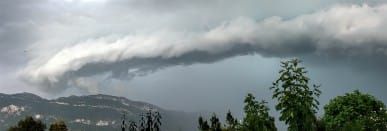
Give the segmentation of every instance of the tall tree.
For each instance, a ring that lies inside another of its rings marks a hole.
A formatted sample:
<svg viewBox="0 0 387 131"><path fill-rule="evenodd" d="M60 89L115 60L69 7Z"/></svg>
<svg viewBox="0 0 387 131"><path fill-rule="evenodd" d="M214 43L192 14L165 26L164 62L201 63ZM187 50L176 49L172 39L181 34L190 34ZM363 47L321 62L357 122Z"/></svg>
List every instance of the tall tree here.
<svg viewBox="0 0 387 131"><path fill-rule="evenodd" d="M199 126L198 127L200 131L207 131L211 128L210 127L208 124L207 120L204 120L202 116L199 116L198 121Z"/></svg>
<svg viewBox="0 0 387 131"><path fill-rule="evenodd" d="M126 112L123 112L123 114L121 118L122 119L121 122L121 131L125 131L127 126L126 121Z"/></svg>
<svg viewBox="0 0 387 131"><path fill-rule="evenodd" d="M238 130L238 126L239 124L237 119L233 117L230 110L229 110L227 114L226 115L226 120L228 127L226 127L227 131L234 131Z"/></svg>
<svg viewBox="0 0 387 131"><path fill-rule="evenodd" d="M204 120L203 117L200 116L198 120L199 126L200 127L198 127L200 131L222 131L222 126L219 119L216 115L217 114L213 113L210 119L210 126L207 121L208 120Z"/></svg>
<svg viewBox="0 0 387 131"><path fill-rule="evenodd" d="M140 115L140 126L137 128L141 131L160 131L161 129L161 121L162 117L160 113L157 111L152 110L154 109L149 109L146 114L142 113ZM131 124L135 124L134 122ZM138 126L136 125L135 125L136 127Z"/></svg>
<svg viewBox="0 0 387 131"><path fill-rule="evenodd" d="M36 120L34 119L30 116L26 116L26 117L18 122L16 126L13 126L8 129L8 131L44 131L46 129L46 125L39 120Z"/></svg>
<svg viewBox="0 0 387 131"><path fill-rule="evenodd" d="M339 96L331 100L328 104L324 106L325 113L323 119L325 122L328 130L359 130L372 131L383 131L387 130L387 111L385 105L379 100L372 96L368 94L363 94L356 90L351 93L347 93L343 96Z"/></svg>
<svg viewBox="0 0 387 131"><path fill-rule="evenodd" d="M150 108L146 114L146 129L145 127L146 131L153 131L153 122L152 115L152 111Z"/></svg>
<svg viewBox="0 0 387 131"><path fill-rule="evenodd" d="M160 131L160 127L162 123L161 122L162 117L160 113L157 111L156 111L153 116L154 121L153 119L154 123L153 124L153 129L156 131Z"/></svg>
<svg viewBox="0 0 387 131"><path fill-rule="evenodd" d="M140 124L139 129L141 131L145 131L146 129L146 125L145 116L142 112L140 115L140 122L139 120Z"/></svg>
<svg viewBox="0 0 387 131"><path fill-rule="evenodd" d="M62 121L56 121L50 125L49 131L68 131L68 129L64 121L60 120Z"/></svg>
<svg viewBox="0 0 387 131"><path fill-rule="evenodd" d="M210 119L211 124L210 129L212 131L221 131L222 130L221 125L221 124L218 117L217 117L215 113L213 113L212 117Z"/></svg>
<svg viewBox="0 0 387 131"><path fill-rule="evenodd" d="M129 121L129 131L137 131L137 126L136 122L132 121Z"/></svg>
<svg viewBox="0 0 387 131"><path fill-rule="evenodd" d="M266 105L267 102L263 101L259 102L256 101L254 96L250 93L249 93L244 100L245 104L244 110L246 115L243 121L242 126L242 130L249 131L274 131L278 130L276 129L274 121L275 121L274 117L271 117L268 112L269 108Z"/></svg>
<svg viewBox="0 0 387 131"><path fill-rule="evenodd" d="M309 86L309 79L306 75L307 72L305 68L300 66L301 61L297 59L290 60L281 62L282 69L279 71L280 77L275 81L270 89L273 90L273 99L277 99L278 103L275 107L281 114L279 119L285 122L288 126L288 131L308 131L316 129L316 120L315 113L317 112L319 103L317 99L321 93L318 85Z"/></svg>

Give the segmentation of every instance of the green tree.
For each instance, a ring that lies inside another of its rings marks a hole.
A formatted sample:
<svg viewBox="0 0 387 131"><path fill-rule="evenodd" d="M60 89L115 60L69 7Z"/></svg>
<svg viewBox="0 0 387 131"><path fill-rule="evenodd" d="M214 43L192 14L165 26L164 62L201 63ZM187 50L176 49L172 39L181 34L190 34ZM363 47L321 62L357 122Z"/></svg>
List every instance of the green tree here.
<svg viewBox="0 0 387 131"><path fill-rule="evenodd" d="M347 93L343 96L339 96L331 100L328 104L324 106L325 113L322 119L325 121L326 125L329 130L354 130L377 131L383 131L387 130L387 111L385 105L379 100L372 96L368 94L362 94L360 91L356 90L351 93Z"/></svg>
<svg viewBox="0 0 387 131"><path fill-rule="evenodd" d="M137 126L136 122L132 121L129 121L129 131L137 131Z"/></svg>
<svg viewBox="0 0 387 131"><path fill-rule="evenodd" d="M157 111L153 111L153 109L149 109L147 113L144 116L144 113L141 113L140 116L140 126L138 127L140 131L160 131L161 125L161 121L162 117L160 113ZM136 126L137 128L137 125Z"/></svg>
<svg viewBox="0 0 387 131"><path fill-rule="evenodd" d="M325 121L323 121L320 117L318 120L317 118L316 125L316 131L326 131L326 126Z"/></svg>
<svg viewBox="0 0 387 131"><path fill-rule="evenodd" d="M153 120L154 118L153 123L154 121L153 125L153 129L156 131L160 131L160 127L162 123L161 122L162 117L160 113L156 111L153 116Z"/></svg>
<svg viewBox="0 0 387 131"><path fill-rule="evenodd" d="M207 121L208 120L204 120L203 117L200 116L198 120L199 126L200 127L198 127L200 131L222 131L222 127L218 117L217 117L215 113L213 113L210 119L210 126Z"/></svg>
<svg viewBox="0 0 387 131"><path fill-rule="evenodd" d="M139 129L141 131L145 131L146 127L145 115L142 113L140 115L140 122L139 120L140 124Z"/></svg>
<svg viewBox="0 0 387 131"><path fill-rule="evenodd" d="M226 130L229 131L234 131L238 130L238 126L239 124L237 119L233 117L230 110L229 110L227 114L226 115L226 119L227 125Z"/></svg>
<svg viewBox="0 0 387 131"><path fill-rule="evenodd" d="M275 81L270 89L273 90L273 99L277 99L279 101L275 107L278 112L279 110L281 114L279 119L285 122L288 126L288 131L308 131L316 129L316 119L315 114L318 109L319 103L317 99L321 93L319 86L313 85L313 89L309 85L309 78L305 76L307 72L305 68L300 66L301 61L297 59L290 60L281 62L281 66L282 68L279 72L280 78Z"/></svg>
<svg viewBox="0 0 387 131"><path fill-rule="evenodd" d="M18 122L16 126L13 126L8 129L8 131L44 131L46 129L46 125L39 120L36 120L34 119L30 116L26 116L26 117Z"/></svg>
<svg viewBox="0 0 387 131"><path fill-rule="evenodd" d="M146 131L153 131L153 126L154 120L152 118L152 112L150 108L146 114L146 129L145 127Z"/></svg>
<svg viewBox="0 0 387 131"><path fill-rule="evenodd" d="M212 117L210 119L211 124L210 127L210 131L222 131L221 124L215 113L213 113Z"/></svg>
<svg viewBox="0 0 387 131"><path fill-rule="evenodd" d="M64 121L57 121L53 123L50 125L49 131L68 131L67 127Z"/></svg>
<svg viewBox="0 0 387 131"><path fill-rule="evenodd" d="M254 96L250 93L246 96L246 97L244 101L245 103L244 110L246 115L243 121L242 126L242 130L249 131L276 131L275 122L274 124L275 119L269 115L268 110L269 112L269 109L266 105L267 102L263 101L259 102L256 101Z"/></svg>
<svg viewBox="0 0 387 131"><path fill-rule="evenodd" d="M205 121L202 116L199 116L198 121L199 127L198 127L200 131L208 131L210 128L206 119Z"/></svg>

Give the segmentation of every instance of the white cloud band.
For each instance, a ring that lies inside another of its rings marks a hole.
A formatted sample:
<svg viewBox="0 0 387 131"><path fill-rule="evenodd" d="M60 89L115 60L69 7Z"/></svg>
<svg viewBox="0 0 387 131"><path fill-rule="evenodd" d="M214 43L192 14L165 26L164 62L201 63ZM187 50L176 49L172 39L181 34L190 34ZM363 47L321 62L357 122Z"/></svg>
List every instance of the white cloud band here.
<svg viewBox="0 0 387 131"><path fill-rule="evenodd" d="M271 17L258 22L252 18L240 17L220 25L207 31L191 32L167 31L157 31L153 33L148 33L131 35L120 37L104 37L97 39L92 39L81 42L68 47L61 50L44 62L39 64L29 64L21 73L24 79L30 82L56 90L68 86L69 81L73 81L80 77L96 75L102 73L110 72L116 77L132 77L141 74L147 73L165 67L183 64L204 63L212 62L229 57L251 53L257 53L263 55L280 57L285 56L313 55L334 56L338 55L345 56L368 56L379 55L386 56L387 52L387 37L385 36L387 28L387 5L381 5L373 7L366 5L359 6L355 5L352 6L336 6L326 10L285 20L279 17Z"/></svg>

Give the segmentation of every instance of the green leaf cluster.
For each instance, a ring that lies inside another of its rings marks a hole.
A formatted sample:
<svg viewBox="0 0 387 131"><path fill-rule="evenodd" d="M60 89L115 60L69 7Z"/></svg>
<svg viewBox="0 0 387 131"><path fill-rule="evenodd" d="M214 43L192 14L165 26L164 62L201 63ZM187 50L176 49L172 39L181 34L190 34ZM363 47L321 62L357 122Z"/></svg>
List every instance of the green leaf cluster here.
<svg viewBox="0 0 387 131"><path fill-rule="evenodd" d="M274 121L275 121L274 117L271 117L268 112L269 108L266 106L267 102L263 101L259 102L255 100L255 97L251 94L249 93L246 97L244 101L246 105L245 104L244 110L246 115L243 121L242 126L242 130L245 131L274 131L278 130L276 129Z"/></svg>
<svg viewBox="0 0 387 131"><path fill-rule="evenodd" d="M330 103L324 106L325 113L322 118L318 119L315 115L318 109L319 102L318 99L321 93L319 89L320 86L315 85L309 86L310 79L306 76L307 72L305 68L300 65L301 61L297 59L293 59L281 62L281 69L279 72L280 76L273 84L270 88L273 92L272 98L278 101L275 108L281 114L279 119L287 124L289 131L387 131L387 110L383 102L368 94L363 94L356 90L351 93L347 93L343 96L339 96L331 100ZM276 129L273 117L269 116L269 108L265 105L268 104L264 101L257 102L253 95L249 93L244 100L245 104L244 109L246 115L241 123L228 112L226 118L228 126L221 129L228 131L275 131ZM199 117L199 128L203 131L213 131L213 123L210 127L202 117Z"/></svg>
<svg viewBox="0 0 387 131"><path fill-rule="evenodd" d="M245 116L242 123L239 123L237 119L233 117L230 111L226 114L226 121L227 125L221 126L222 125L217 117L215 113L214 112L212 116L210 119L210 124L200 116L198 120L199 126L198 125L199 130L204 131L275 131L277 130L275 126L275 121L274 117L270 116L268 112L269 110L270 109L266 106L267 102L263 101L257 102L254 97L250 92L246 97L244 101L245 104L244 109L246 115Z"/></svg>
<svg viewBox="0 0 387 131"><path fill-rule="evenodd" d="M35 119L31 116L26 116L26 117L18 122L17 125L13 126L8 129L8 131L43 131L46 129L46 125L40 120L37 120ZM64 121L59 120L54 122L50 125L49 131L68 131L68 129Z"/></svg>
<svg viewBox="0 0 387 131"><path fill-rule="evenodd" d="M358 90L356 90L351 93L347 93L343 96L339 96L331 100L328 104L324 106L325 113L322 119L325 121L327 129L332 130L348 130L371 131L387 131L387 111L385 105L374 97L368 94L363 94Z"/></svg>
<svg viewBox="0 0 387 131"><path fill-rule="evenodd" d="M68 131L68 129L64 121L57 121L53 123L50 125L49 131Z"/></svg>
<svg viewBox="0 0 387 131"><path fill-rule="evenodd" d="M210 126L207 121L208 120L204 120L203 117L200 116L198 120L199 126L200 127L198 127L200 131L221 131L223 130L219 119L216 115L217 114L213 113L210 119Z"/></svg>
<svg viewBox="0 0 387 131"><path fill-rule="evenodd" d="M8 129L8 131L44 131L46 129L46 125L39 120L32 119L34 118L30 116L28 116L18 122L16 126L13 126Z"/></svg>
<svg viewBox="0 0 387 131"><path fill-rule="evenodd" d="M289 125L288 128L289 131L308 131L316 129L316 120L315 113L317 112L319 103L317 99L321 93L318 85L309 86L310 79L306 76L307 71L306 71L305 67L300 66L301 61L297 59L290 60L281 62L282 69L279 71L280 77L275 81L270 89L273 90L273 99L277 99L278 103L274 108L281 113L280 117L279 119Z"/></svg>
<svg viewBox="0 0 387 131"><path fill-rule="evenodd" d="M131 131L138 131L136 130L143 131L160 131L161 129L161 121L162 117L160 113L161 112L155 111L152 109L148 109L146 113L145 114L143 113L140 114L139 126L137 126L136 122L131 120L130 122L129 120L128 130ZM123 115L121 127L122 130L126 130L126 125L127 127L126 121L125 112Z"/></svg>

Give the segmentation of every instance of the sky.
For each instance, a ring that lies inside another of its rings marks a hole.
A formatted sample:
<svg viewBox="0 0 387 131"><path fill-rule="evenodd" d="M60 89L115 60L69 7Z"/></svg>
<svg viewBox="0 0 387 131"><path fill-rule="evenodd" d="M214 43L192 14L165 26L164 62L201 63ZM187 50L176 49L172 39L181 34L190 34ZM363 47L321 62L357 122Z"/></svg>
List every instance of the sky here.
<svg viewBox="0 0 387 131"><path fill-rule="evenodd" d="M273 115L279 116L273 109L275 102L271 98L270 86L278 77L281 61L297 58L302 60L313 83L321 85L322 94L320 98L321 108L333 98L356 89L373 95L387 104L386 86L387 60L387 3L382 0L209 0L44 0L30 1L26 0L1 0L0 8L0 93L30 92L51 99L63 96L75 95L104 94L123 96L133 100L148 102L167 109L191 112L217 112L222 113L231 110L238 116L242 117L243 98L250 92L260 99L268 101Z"/></svg>

